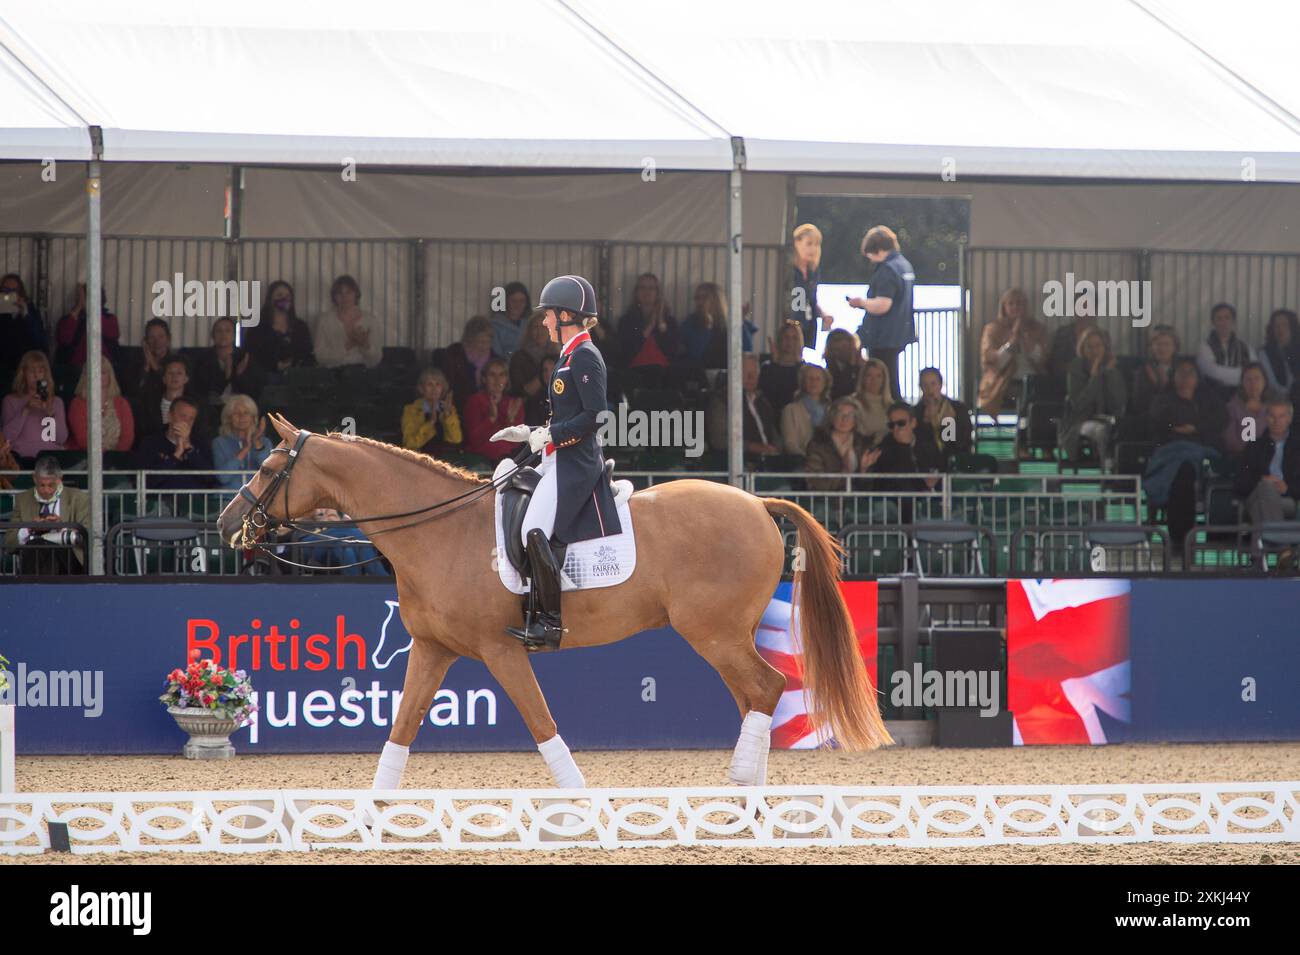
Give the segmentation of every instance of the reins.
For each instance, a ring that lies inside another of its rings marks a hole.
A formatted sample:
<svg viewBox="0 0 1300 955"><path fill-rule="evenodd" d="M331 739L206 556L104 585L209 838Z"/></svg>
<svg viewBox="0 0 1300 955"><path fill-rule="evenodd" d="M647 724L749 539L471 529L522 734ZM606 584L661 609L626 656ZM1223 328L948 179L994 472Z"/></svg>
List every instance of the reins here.
<svg viewBox="0 0 1300 955"><path fill-rule="evenodd" d="M290 476L304 445L312 433L304 430L299 432L292 448L273 448L270 454L281 453L288 455L287 464L272 477L266 489L257 497L248 489L253 477L240 488L239 495L254 506L242 517L239 543L245 549L257 549L283 564L304 569L321 569L316 565L296 563L275 553L273 548L285 546L256 540L255 535L273 526L288 529L322 539L295 543L314 545L330 543L339 545L368 544L373 536L411 528L447 515L476 501L507 483L518 471L532 464L540 455L534 451L507 472L451 498L409 511L332 521L313 521L312 526L317 528L342 525L353 526L363 522L383 521L423 515L416 520L398 526L379 529L371 533L368 538L333 538L302 526L296 521L287 517L289 496ZM283 483L285 489L286 520L275 518L266 511ZM333 570L344 570L366 565L383 559L381 554L365 560L329 568Z"/></svg>

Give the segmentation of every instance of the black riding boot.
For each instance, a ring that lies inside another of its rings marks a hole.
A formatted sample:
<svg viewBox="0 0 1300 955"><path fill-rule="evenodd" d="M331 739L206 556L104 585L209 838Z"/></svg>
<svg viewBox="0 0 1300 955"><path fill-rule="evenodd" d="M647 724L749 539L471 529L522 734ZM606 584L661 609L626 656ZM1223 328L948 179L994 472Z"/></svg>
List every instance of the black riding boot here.
<svg viewBox="0 0 1300 955"><path fill-rule="evenodd" d="M528 555L531 572L529 599L524 628L506 628L508 633L522 640L528 650L558 649L565 630L560 618L561 571L546 535L541 529L534 528L528 535Z"/></svg>

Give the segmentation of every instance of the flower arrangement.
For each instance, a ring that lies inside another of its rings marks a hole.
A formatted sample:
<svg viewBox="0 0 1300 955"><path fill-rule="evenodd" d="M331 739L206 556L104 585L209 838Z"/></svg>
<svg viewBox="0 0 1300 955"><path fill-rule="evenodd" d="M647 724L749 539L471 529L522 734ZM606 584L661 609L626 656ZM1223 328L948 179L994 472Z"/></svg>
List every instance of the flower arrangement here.
<svg viewBox="0 0 1300 955"><path fill-rule="evenodd" d="M158 699L169 707L204 709L215 716L236 720L239 727L248 724L258 708L252 697L253 690L245 669L231 671L209 659L194 659L184 670L177 668L167 675L168 684L166 692Z"/></svg>
<svg viewBox="0 0 1300 955"><path fill-rule="evenodd" d="M9 661L0 653L0 692L5 691L8 687L8 676L7 669Z"/></svg>

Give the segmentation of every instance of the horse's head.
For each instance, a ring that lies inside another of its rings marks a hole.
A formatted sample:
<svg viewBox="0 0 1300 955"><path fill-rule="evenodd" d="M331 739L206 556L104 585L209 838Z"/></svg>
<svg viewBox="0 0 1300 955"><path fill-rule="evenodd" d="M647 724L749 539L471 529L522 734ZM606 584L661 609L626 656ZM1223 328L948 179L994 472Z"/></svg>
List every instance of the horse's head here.
<svg viewBox="0 0 1300 955"><path fill-rule="evenodd" d="M268 418L281 439L270 455L218 517L218 529L223 541L236 548L247 546L255 537L260 537L269 523L297 521L316 508L323 492L319 479L319 472L309 464L312 448L307 439L313 433L298 429L282 416L272 413Z"/></svg>

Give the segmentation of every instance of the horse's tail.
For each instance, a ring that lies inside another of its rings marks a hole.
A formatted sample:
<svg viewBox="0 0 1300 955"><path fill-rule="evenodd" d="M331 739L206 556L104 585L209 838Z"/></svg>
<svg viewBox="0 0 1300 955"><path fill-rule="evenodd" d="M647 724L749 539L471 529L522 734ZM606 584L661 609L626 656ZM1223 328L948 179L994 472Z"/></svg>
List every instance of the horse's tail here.
<svg viewBox="0 0 1300 955"><path fill-rule="evenodd" d="M858 648L854 625L838 584L843 548L807 510L787 500L764 498L768 513L786 518L796 525L803 569L796 569L794 580L794 605L798 614L797 630L802 647L805 700L809 715L816 730L828 730L842 747L851 750L868 750L893 742L879 713L876 695Z"/></svg>

